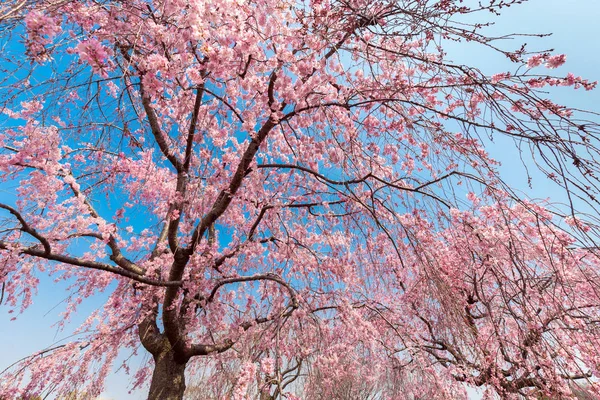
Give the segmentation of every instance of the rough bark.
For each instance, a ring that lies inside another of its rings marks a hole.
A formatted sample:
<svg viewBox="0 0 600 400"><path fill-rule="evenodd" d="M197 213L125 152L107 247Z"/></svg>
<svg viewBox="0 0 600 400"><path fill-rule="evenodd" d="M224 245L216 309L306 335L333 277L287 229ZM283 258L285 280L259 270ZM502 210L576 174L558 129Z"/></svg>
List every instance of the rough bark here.
<svg viewBox="0 0 600 400"><path fill-rule="evenodd" d="M154 356L155 366L151 382L150 390L148 400L179 400L183 399L186 386L185 381L185 374L186 363L181 363L175 360L173 351L167 351Z"/></svg>

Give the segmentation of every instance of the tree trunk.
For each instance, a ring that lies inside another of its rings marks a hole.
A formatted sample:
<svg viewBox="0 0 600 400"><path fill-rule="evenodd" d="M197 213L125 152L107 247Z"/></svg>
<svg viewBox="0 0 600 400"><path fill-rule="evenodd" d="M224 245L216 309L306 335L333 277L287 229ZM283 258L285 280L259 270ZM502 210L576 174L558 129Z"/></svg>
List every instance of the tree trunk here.
<svg viewBox="0 0 600 400"><path fill-rule="evenodd" d="M185 383L185 374L186 363L180 363L175 360L172 350L153 357L155 361L155 367L152 378L148 400L179 400L183 399L186 386Z"/></svg>
<svg viewBox="0 0 600 400"><path fill-rule="evenodd" d="M275 397L271 396L269 389L264 389L260 394L260 400L274 400L274 398Z"/></svg>
<svg viewBox="0 0 600 400"><path fill-rule="evenodd" d="M260 400L274 400L274 397L269 394L271 393L267 392L261 392L260 396Z"/></svg>

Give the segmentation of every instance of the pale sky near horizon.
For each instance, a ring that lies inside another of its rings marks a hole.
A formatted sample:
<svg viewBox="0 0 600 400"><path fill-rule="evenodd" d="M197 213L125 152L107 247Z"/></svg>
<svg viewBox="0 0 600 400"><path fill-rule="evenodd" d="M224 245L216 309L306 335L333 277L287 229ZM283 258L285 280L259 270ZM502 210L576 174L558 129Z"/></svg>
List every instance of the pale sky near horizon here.
<svg viewBox="0 0 600 400"><path fill-rule="evenodd" d="M554 47L556 53L567 53L567 64L555 72L562 74L570 72L592 80L600 80L600 0L531 0L524 5L516 5L506 10L501 18L496 19L497 25L491 30L495 33L554 33L550 37L542 39L525 38L528 43L537 43L532 48L541 50ZM41 286L32 306L15 321L10 322L11 315L7 314L7 308L0 305L0 341L3 345L0 355L0 371L20 358L49 346L58 339L68 336L69 330L75 328L87 315L86 311L94 309L94 301L88 301L82 306L81 311L68 326L66 332L58 333L50 326L57 322L62 309L61 302L66 295L64 283L56 287L47 280ZM534 197L560 200L559 196L552 192L552 186L542 180L533 181L533 190L528 190L526 179L520 172L520 165L512 161L511 156L502 148L490 149L490 153L503 163L502 171L509 182ZM484 71L492 73L501 72L511 68L502 57L495 58L473 52L459 44L450 48L450 55L458 61L479 67ZM562 103L571 106L600 111L600 89L590 92L559 89L556 93L561 96L555 98ZM128 378L118 372L109 378L104 398L121 399L145 399L145 391L128 394L127 388ZM470 398L475 399L479 397L470 390Z"/></svg>

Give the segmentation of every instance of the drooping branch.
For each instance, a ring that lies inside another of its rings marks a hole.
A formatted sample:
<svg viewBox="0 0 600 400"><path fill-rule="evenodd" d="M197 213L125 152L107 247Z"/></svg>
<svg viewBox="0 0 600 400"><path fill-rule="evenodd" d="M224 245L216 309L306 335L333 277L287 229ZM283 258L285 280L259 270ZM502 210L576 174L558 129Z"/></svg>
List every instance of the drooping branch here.
<svg viewBox="0 0 600 400"><path fill-rule="evenodd" d="M233 277L220 280L213 288L210 294L206 299L206 303L212 302L218 290L223 286L230 284L253 281L273 281L285 287L289 294L290 298L290 302L286 310L279 314L272 315L268 317L262 317L242 323L239 326L245 331L256 325L265 323L289 316L293 311L299 307L299 302L295 290L284 280L278 275L268 273L266 274L257 274L249 276L245 276ZM219 353L227 350L232 347L235 343L234 339L228 338L221 343L208 345L204 344L193 344L185 350L186 357L190 357L200 355L207 355L213 353Z"/></svg>
<svg viewBox="0 0 600 400"><path fill-rule="evenodd" d="M280 276L270 273L265 274L257 274L249 276L244 276L234 277L228 278L221 280L214 286L209 295L206 299L207 303L212 302L217 292L222 286L230 284L237 283L253 281L272 281L277 283L285 287L288 292L290 296L291 304L290 302L291 307L296 308L299 306L296 294L293 288L284 280Z"/></svg>
<svg viewBox="0 0 600 400"><path fill-rule="evenodd" d="M260 164L255 167L258 169L294 169L302 171L310 174L314 176L323 181L333 185L339 185L343 186L361 183L374 175L370 173L360 178L356 178L342 181L331 179L307 167L302 166L298 165L289 164L273 163L267 163L265 164Z"/></svg>
<svg viewBox="0 0 600 400"><path fill-rule="evenodd" d="M253 243L251 242L263 244L276 241L276 237L270 237L261 239L255 241L249 236L247 241L238 245L232 250L216 258L212 264L212 268L216 270L217 272L221 273L220 267L226 260L231 258L237 255L247 243Z"/></svg>
<svg viewBox="0 0 600 400"><path fill-rule="evenodd" d="M394 182L390 182L371 173L369 173L360 178L356 178L345 180L336 180L329 178L322 174L307 167L291 164L268 163L266 164L260 164L255 167L258 169L293 169L302 171L314 176L318 180L334 186L343 186L348 187L355 184L364 183L371 179L376 181L384 185L383 187L389 187L403 191L414 192L431 198L443 204L447 207L450 207L448 203L431 192L425 192L421 190L436 183L438 183L455 175L467 178L483 184L481 180L473 175L457 171L453 171L436 178L430 181L420 184L416 187L406 186L401 186Z"/></svg>
<svg viewBox="0 0 600 400"><path fill-rule="evenodd" d="M14 216L15 216L21 225L20 230L29 234L38 240L43 245L44 249L44 254L50 255L52 250L49 242L47 239L37 232L38 231L29 225L18 211L12 207L5 204L0 203L0 208L4 209L10 212Z"/></svg>
<svg viewBox="0 0 600 400"><path fill-rule="evenodd" d="M133 263L123 256L112 234L109 240L108 244L112 251L110 259L122 268L117 268L108 264L89 260L84 260L79 258L66 255L53 253L49 240L28 224L21 214L14 208L5 204L0 203L0 208L5 209L15 216L21 225L20 230L29 234L40 241L44 249L43 251L36 246L17 249L19 253L51 261L55 261L75 266L110 272L136 281L154 286L170 286L168 285L180 286L182 282L166 282L159 280L147 278L143 276L144 270ZM0 241L0 250L10 250L11 246L4 241ZM92 237L102 240L102 236L94 233L86 233L85 236ZM94 217L98 217L98 215L86 199L85 201Z"/></svg>
<svg viewBox="0 0 600 400"><path fill-rule="evenodd" d="M56 261L65 264L97 270L109 272L131 279L135 281L153 286L176 287L181 287L182 281L163 281L144 277L135 273L100 262L88 260L84 260L79 258L61 254L49 253L34 246L34 247L21 248L17 250L18 253L27 255L50 261ZM13 251L13 247L5 242L0 241L0 250L6 250Z"/></svg>
<svg viewBox="0 0 600 400"><path fill-rule="evenodd" d="M109 234L108 240L107 244L111 250L110 259L122 268L139 275L144 275L146 271L124 256L113 234ZM98 219L101 218L99 214L90 202L88 198L83 192L77 182L77 178L70 172L59 171L58 175L64 178L76 198L82 199L91 216ZM0 208L4 208L16 216L20 223L27 229L32 229L19 214L17 210L7 205L0 204ZM23 231L31 234L39 240L44 245L45 249L49 249L50 244L47 240L40 235L39 237L34 234L35 229L31 232L22 229ZM101 235L93 233L87 233L81 236L93 237L100 240L105 240ZM2 146L14 153L19 153L19 149L9 146ZM41 170L40 168L27 164L18 164L25 168L31 168L37 170ZM70 237L76 237L71 235ZM45 244L43 240L46 240Z"/></svg>
<svg viewBox="0 0 600 400"><path fill-rule="evenodd" d="M146 271L124 256L113 234L109 234L107 245L111 250L112 254L110 255L110 259L122 268L135 274L140 275L144 275ZM95 218L100 218L99 214L92 205L87 197L76 183L76 179L70 172L67 176L69 177L68 184L76 198L82 199L89 211L91 216ZM103 241L104 239L101 235L95 237Z"/></svg>

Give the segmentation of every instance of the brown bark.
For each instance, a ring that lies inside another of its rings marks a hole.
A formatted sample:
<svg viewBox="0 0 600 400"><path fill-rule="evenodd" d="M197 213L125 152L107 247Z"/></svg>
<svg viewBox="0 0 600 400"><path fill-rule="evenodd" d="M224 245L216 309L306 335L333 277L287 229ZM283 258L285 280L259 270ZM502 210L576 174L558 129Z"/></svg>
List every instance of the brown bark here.
<svg viewBox="0 0 600 400"><path fill-rule="evenodd" d="M173 351L167 351L154 356L155 366L151 382L148 400L179 400L183 399L186 386L185 381L185 373L186 363L176 361Z"/></svg>
<svg viewBox="0 0 600 400"><path fill-rule="evenodd" d="M274 397L269 393L268 388L267 390L263 390L260 394L260 400L274 400Z"/></svg>

